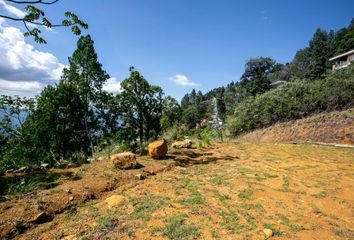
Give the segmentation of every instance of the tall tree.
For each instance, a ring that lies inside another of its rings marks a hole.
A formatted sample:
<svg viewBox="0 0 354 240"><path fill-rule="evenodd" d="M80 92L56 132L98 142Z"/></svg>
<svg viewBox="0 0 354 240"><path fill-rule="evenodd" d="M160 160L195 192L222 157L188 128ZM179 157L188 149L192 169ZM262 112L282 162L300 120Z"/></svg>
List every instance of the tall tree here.
<svg viewBox="0 0 354 240"><path fill-rule="evenodd" d="M109 75L102 69L102 65L98 62L98 58L94 48L94 43L90 36L90 35L80 37L77 43L77 48L69 59L69 68L65 68L61 80L64 83L73 85L76 89L84 105L83 116L83 120L85 127L87 136L90 141L91 149L93 152L93 135L100 130L99 124L99 118L102 117L98 115L97 105L99 104L102 91L103 84L109 79Z"/></svg>
<svg viewBox="0 0 354 240"><path fill-rule="evenodd" d="M268 78L268 74L269 74L273 71L276 64L275 60L268 57L262 57L258 58L255 58L248 60L245 66L245 71L241 77L241 86L245 88L248 94L254 96L257 94L261 94L265 92L270 89L270 82Z"/></svg>
<svg viewBox="0 0 354 240"><path fill-rule="evenodd" d="M327 60L331 57L332 53L330 51L330 44L331 40L329 35L327 32L320 29L317 29L312 39L309 43L310 59L309 70L309 74L308 78L313 80L318 79L323 77L323 75L330 66L329 60Z"/></svg>
<svg viewBox="0 0 354 240"><path fill-rule="evenodd" d="M157 86L151 85L148 82L141 74L132 67L130 69L130 77L121 82L122 92L119 96L123 110L123 118L126 131L130 133L134 138L134 129L138 129L137 134L141 143L157 136L160 131L160 118L162 114L163 106L163 92L161 88Z"/></svg>

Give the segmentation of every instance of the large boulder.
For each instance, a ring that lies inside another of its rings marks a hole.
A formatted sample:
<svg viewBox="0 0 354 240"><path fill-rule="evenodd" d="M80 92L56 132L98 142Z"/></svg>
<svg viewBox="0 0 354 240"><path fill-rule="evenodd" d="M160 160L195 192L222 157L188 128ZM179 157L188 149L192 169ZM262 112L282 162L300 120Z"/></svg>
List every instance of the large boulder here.
<svg viewBox="0 0 354 240"><path fill-rule="evenodd" d="M111 156L111 161L112 161L115 168L122 169L128 169L133 167L138 164L137 163L136 159L136 155L130 152L125 152L117 154Z"/></svg>
<svg viewBox="0 0 354 240"><path fill-rule="evenodd" d="M174 148L190 148L192 145L193 144L191 140L187 139L183 141L178 141L174 142L171 146Z"/></svg>
<svg viewBox="0 0 354 240"><path fill-rule="evenodd" d="M148 147L149 156L154 159L158 159L163 157L166 156L168 149L167 144L165 140L158 140L149 144Z"/></svg>

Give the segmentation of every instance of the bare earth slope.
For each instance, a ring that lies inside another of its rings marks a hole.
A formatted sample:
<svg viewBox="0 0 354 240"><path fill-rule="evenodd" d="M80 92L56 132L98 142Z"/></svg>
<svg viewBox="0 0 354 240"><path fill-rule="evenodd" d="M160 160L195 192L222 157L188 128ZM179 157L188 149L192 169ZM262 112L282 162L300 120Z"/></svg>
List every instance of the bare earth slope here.
<svg viewBox="0 0 354 240"><path fill-rule="evenodd" d="M0 239L12 238L17 239L265 239L264 228L273 230L273 239L354 239L354 148L343 148L302 143L294 144L269 141L304 141L344 143L349 144L353 136L353 122L354 110L321 115L310 118L280 125L246 135L234 142L222 143L215 143L208 148L200 149L170 149L165 160L152 160L145 156L137 158L142 168L126 170L116 170L108 159L94 162L75 168L51 170L40 174L49 189L13 196L0 196ZM25 175L8 175L0 177L1 181L21 180Z"/></svg>
<svg viewBox="0 0 354 240"><path fill-rule="evenodd" d="M238 138L241 140L268 142L300 141L306 141L328 143L347 144L354 145L354 109L350 109L345 111L319 114L312 117L284 123L277 124L268 128L254 131Z"/></svg>
<svg viewBox="0 0 354 240"><path fill-rule="evenodd" d="M53 221L35 226L14 238L21 239L233 239L264 239L263 228L271 228L275 234L271 239L352 239L354 232L353 219L354 201L354 149L306 144L292 144L231 142L217 145L203 151L195 150L185 152L177 158L180 163L183 159L196 160L192 163L202 163L167 169L144 180L131 181L101 195L97 194L97 199L78 204L55 216ZM113 180L118 173L109 169L111 163L103 161L94 166L97 171L91 178L96 182ZM69 181L54 189L59 192L73 183ZM138 159L147 165L155 160ZM156 162L162 164L173 161L169 159ZM94 183L88 181L86 188L93 187ZM91 167L85 172L95 172ZM127 174L138 170L127 170ZM50 192L47 192L47 199L50 199ZM107 172L101 172L105 167Z"/></svg>

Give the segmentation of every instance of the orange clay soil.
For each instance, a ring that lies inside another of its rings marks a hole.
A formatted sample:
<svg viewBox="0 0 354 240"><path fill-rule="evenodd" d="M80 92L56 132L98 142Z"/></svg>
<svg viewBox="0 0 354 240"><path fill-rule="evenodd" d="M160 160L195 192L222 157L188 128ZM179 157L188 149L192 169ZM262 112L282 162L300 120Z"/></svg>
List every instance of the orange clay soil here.
<svg viewBox="0 0 354 240"><path fill-rule="evenodd" d="M207 149L170 151L168 157L163 160L149 160L146 156L137 159L145 168L121 171L113 170L110 162L103 160L65 171L79 172L80 180L63 179L61 184L51 189L39 191L30 195L18 196L12 200L0 203L1 215L1 228L4 233L6 226L14 228L12 234L15 239L265 239L263 228L272 229L274 234L270 239L354 239L354 213L354 149L305 144L230 142L228 143L216 143ZM43 211L55 217L50 221L42 224L30 223L31 219Z"/></svg>

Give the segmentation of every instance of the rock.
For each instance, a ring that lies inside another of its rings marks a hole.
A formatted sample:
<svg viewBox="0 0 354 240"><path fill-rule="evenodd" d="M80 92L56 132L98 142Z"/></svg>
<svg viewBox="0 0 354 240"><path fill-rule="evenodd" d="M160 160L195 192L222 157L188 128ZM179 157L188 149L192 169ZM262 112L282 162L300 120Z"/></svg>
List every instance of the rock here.
<svg viewBox="0 0 354 240"><path fill-rule="evenodd" d="M105 160L105 157L101 157L103 156L99 157L98 156L97 161L101 161Z"/></svg>
<svg viewBox="0 0 354 240"><path fill-rule="evenodd" d="M72 197L71 195L69 198L69 201L73 201L74 199L73 195Z"/></svg>
<svg viewBox="0 0 354 240"><path fill-rule="evenodd" d="M158 140L149 144L148 147L149 156L154 159L158 159L166 156L168 150L167 145L165 140Z"/></svg>
<svg viewBox="0 0 354 240"><path fill-rule="evenodd" d="M111 161L112 161L115 168L122 169L126 169L134 167L137 163L135 154L134 154L130 152L125 152L111 156Z"/></svg>
<svg viewBox="0 0 354 240"><path fill-rule="evenodd" d="M190 148L192 145L193 144L191 140L187 139L183 141L178 141L173 143L171 146L174 148Z"/></svg>
<svg viewBox="0 0 354 240"><path fill-rule="evenodd" d="M77 163L70 163L66 166L69 168L75 168L79 166L79 164Z"/></svg>
<svg viewBox="0 0 354 240"><path fill-rule="evenodd" d="M137 180L142 180L146 179L146 175L142 174L136 174L135 177Z"/></svg>
<svg viewBox="0 0 354 240"><path fill-rule="evenodd" d="M44 212L41 212L28 222L35 224L41 224L46 222L50 222L53 218L54 217Z"/></svg>
<svg viewBox="0 0 354 240"><path fill-rule="evenodd" d="M267 239L273 236L273 231L270 229L263 229L264 234L265 234Z"/></svg>
<svg viewBox="0 0 354 240"><path fill-rule="evenodd" d="M48 169L49 165L48 163L42 163L40 166L41 168L45 170Z"/></svg>
<svg viewBox="0 0 354 240"><path fill-rule="evenodd" d="M123 201L125 200L125 197L121 195L114 195L108 198L104 201L108 206L110 208L117 206Z"/></svg>

